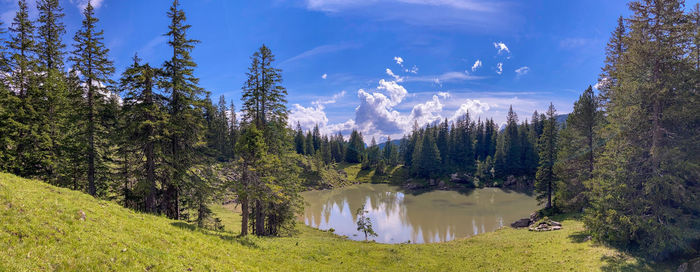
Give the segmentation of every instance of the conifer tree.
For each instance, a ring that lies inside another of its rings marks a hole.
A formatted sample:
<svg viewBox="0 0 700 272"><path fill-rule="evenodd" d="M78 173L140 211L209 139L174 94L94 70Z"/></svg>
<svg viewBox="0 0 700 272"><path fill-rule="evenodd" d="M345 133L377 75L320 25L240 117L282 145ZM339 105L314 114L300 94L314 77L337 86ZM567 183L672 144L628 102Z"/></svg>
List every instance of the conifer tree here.
<svg viewBox="0 0 700 272"><path fill-rule="evenodd" d="M39 70L41 73L39 91L41 99L37 101L37 107L43 117L42 121L49 137L50 161L47 171L47 178L52 182L59 185L67 183L68 175L66 169L70 168L70 161L66 158L71 156L65 145L69 134L65 133L73 125L70 121L71 108L64 70L65 45L62 39L66 31L62 20L65 15L58 0L41 0L36 2L39 13L38 23L37 48Z"/></svg>
<svg viewBox="0 0 700 272"><path fill-rule="evenodd" d="M618 81L607 91L606 124L603 137L608 138L603 154L594 162L594 177L589 184L591 207L587 209L584 221L595 237L614 245L636 248L655 258L664 258L674 254L694 251L692 244L700 238L699 226L700 202L696 196L700 191L700 170L696 162L700 160L698 121L700 105L697 99L697 66L689 53L688 45L698 28L690 22L683 10L683 1L644 0L631 2L632 16L625 21L628 30L621 40L626 49L615 65ZM618 38L614 34L611 40Z"/></svg>
<svg viewBox="0 0 700 272"><path fill-rule="evenodd" d="M103 44L103 31L96 28L98 20L95 16L93 6L88 2L83 14L82 28L77 32L74 38L75 44L70 59L73 63L73 70L80 73L79 80L85 91L86 103L84 111L86 122L87 166L88 192L95 197L97 193L96 176L98 169L102 170L106 167L100 155L104 147L105 128L100 124L99 113L104 102L104 96L107 91L105 87L112 83L111 76L114 71L113 63L108 57L109 49ZM100 173L101 177L104 177L104 173Z"/></svg>
<svg viewBox="0 0 700 272"><path fill-rule="evenodd" d="M580 211L586 203L584 182L593 177L595 157L599 155L598 147L602 144L598 132L602 123L602 114L599 110L599 105L590 85L575 103L573 112L568 116L565 127L561 130L557 157L559 158L554 169L556 176L561 179L561 186L557 190L557 201L561 201L561 208L573 211Z"/></svg>
<svg viewBox="0 0 700 272"><path fill-rule="evenodd" d="M156 92L156 85L158 81L158 77L162 75L162 71L147 64L140 64L140 59L135 55L134 62L122 75L120 86L125 92L123 109L126 122L125 132L128 143L136 146L145 159L145 162L138 160L140 170L137 178L141 180L145 192L144 199L144 210L153 213L157 212L156 201L158 182L163 183L164 177L159 175L157 169L163 162L165 134L167 123L166 111L164 107L165 97Z"/></svg>
<svg viewBox="0 0 700 272"><path fill-rule="evenodd" d="M299 122L297 122L297 126L296 128L294 141L295 145L295 149L298 154L305 154L305 140L301 126Z"/></svg>
<svg viewBox="0 0 700 272"><path fill-rule="evenodd" d="M547 114L547 119L543 129L543 133L539 139L540 152L539 157L539 164L536 175L535 189L538 194L538 200L546 199L546 209L552 208L552 195L554 190L555 176L553 169L556 158L557 129L555 115L555 109L551 102Z"/></svg>
<svg viewBox="0 0 700 272"><path fill-rule="evenodd" d="M434 137L431 133L428 132L427 128L421 137L420 146L414 151L413 164L412 162L413 171L417 176L425 178L436 178L440 174L441 158L439 150L435 142Z"/></svg>
<svg viewBox="0 0 700 272"><path fill-rule="evenodd" d="M349 163L361 163L364 152L364 143L361 134L355 130L353 130L350 136L349 142L347 147L345 151L345 161Z"/></svg>
<svg viewBox="0 0 700 272"><path fill-rule="evenodd" d="M169 122L168 128L170 137L168 155L168 163L170 167L170 181L165 187L164 198L162 204L167 216L176 219L180 219L180 193L188 178L188 171L195 163L197 155L195 151L196 146L202 137L204 124L202 108L203 104L201 96L205 91L198 86L199 80L194 74L194 70L197 66L191 56L191 52L199 41L188 38L187 33L192 26L186 23L186 16L179 4L179 0L174 0L167 14L170 20L169 31L164 35L169 38L168 43L172 50L172 56L164 65L164 78L159 84L170 93L168 104Z"/></svg>

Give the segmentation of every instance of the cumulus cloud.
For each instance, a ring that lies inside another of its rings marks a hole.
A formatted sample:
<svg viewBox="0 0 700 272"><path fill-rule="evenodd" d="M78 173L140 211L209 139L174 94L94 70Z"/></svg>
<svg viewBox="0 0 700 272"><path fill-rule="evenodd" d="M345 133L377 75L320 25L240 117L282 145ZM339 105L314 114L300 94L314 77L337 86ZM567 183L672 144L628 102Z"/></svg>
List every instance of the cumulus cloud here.
<svg viewBox="0 0 700 272"><path fill-rule="evenodd" d="M323 79L327 79L327 75L328 76L325 72L321 77Z"/></svg>
<svg viewBox="0 0 700 272"><path fill-rule="evenodd" d="M482 64L481 60L476 60L476 61L471 68L472 72L476 71L476 70L482 66Z"/></svg>
<svg viewBox="0 0 700 272"><path fill-rule="evenodd" d="M481 114L490 109L490 107L488 103L478 100L466 99L466 101L462 104L460 106L450 119L450 120L454 121L468 113L472 116Z"/></svg>
<svg viewBox="0 0 700 272"><path fill-rule="evenodd" d="M384 90L388 93L390 98L389 102L389 106L394 106L402 102L408 93L406 89L402 86L398 84L394 81L386 81L383 79L381 79L377 88L379 90Z"/></svg>
<svg viewBox="0 0 700 272"><path fill-rule="evenodd" d="M397 56L393 58L396 63L401 66L403 66L403 63L404 61L402 57L400 57Z"/></svg>
<svg viewBox="0 0 700 272"><path fill-rule="evenodd" d="M524 66L515 70L516 74L516 78L520 78L522 76L526 75L530 70L530 68L526 66Z"/></svg>
<svg viewBox="0 0 700 272"><path fill-rule="evenodd" d="M496 49L498 49L498 54L500 54L504 52L509 53L510 53L509 49L506 45L505 43L501 42L494 42L493 44Z"/></svg>
<svg viewBox="0 0 700 272"><path fill-rule="evenodd" d="M442 98L445 99L450 98L451 96L449 92L438 92L438 94L437 95Z"/></svg>
<svg viewBox="0 0 700 272"><path fill-rule="evenodd" d="M312 106L306 107L296 104L292 105L288 118L288 125L295 127L298 122L303 129L310 129L317 125L321 128L326 128L329 121L325 112L325 105L334 103L346 94L345 90L334 95L330 98L324 100L320 99L312 102ZM324 130L324 134L327 134L333 131L328 130Z"/></svg>
<svg viewBox="0 0 700 272"><path fill-rule="evenodd" d="M408 128L413 122L417 122L420 126L442 120L442 116L440 114L443 108L443 106L439 99L437 95L433 95L431 100L424 102L426 103L415 104L411 112L409 122L405 123L405 128Z"/></svg>
<svg viewBox="0 0 700 272"><path fill-rule="evenodd" d="M502 74L503 70L503 63L501 62L500 61L497 65L497 69L496 73L500 75Z"/></svg>

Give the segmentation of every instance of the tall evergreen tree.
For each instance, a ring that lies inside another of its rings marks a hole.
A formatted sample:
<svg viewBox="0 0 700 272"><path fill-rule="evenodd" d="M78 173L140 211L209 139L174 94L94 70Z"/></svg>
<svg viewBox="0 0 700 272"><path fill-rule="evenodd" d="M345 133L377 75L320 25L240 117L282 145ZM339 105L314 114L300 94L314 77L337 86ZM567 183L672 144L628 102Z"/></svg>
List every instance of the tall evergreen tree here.
<svg viewBox="0 0 700 272"><path fill-rule="evenodd" d="M87 166L88 192L93 196L97 195L96 174L97 168L104 170L105 166L103 160L100 156L105 147L105 128L100 125L99 112L104 101L104 96L107 91L106 86L112 83L111 76L114 71L113 63L108 57L109 49L103 44L103 31L96 29L98 20L95 16L93 7L89 1L83 13L82 28L77 32L74 38L74 49L70 58L73 63L73 70L80 73L80 81L85 90L86 104L84 112L86 118ZM104 177L104 173L100 175Z"/></svg>
<svg viewBox="0 0 700 272"><path fill-rule="evenodd" d="M364 142L361 135L357 130L353 130L350 136L349 142L347 147L345 151L345 161L349 163L361 163L364 153Z"/></svg>
<svg viewBox="0 0 700 272"><path fill-rule="evenodd" d="M123 73L120 84L125 93L123 109L126 121L125 133L128 144L135 145L146 161L138 160L139 168L141 174L137 175L144 192L143 210L153 213L157 212L156 201L158 182L162 184L165 179L162 175L162 170L158 171L158 165L163 164L165 132L167 124L167 118L164 103L165 97L156 92L156 84L162 71L147 64L140 64L140 59L135 55L133 64Z"/></svg>
<svg viewBox="0 0 700 272"><path fill-rule="evenodd" d="M559 158L554 169L556 176L561 179L561 185L557 190L557 201L561 202L560 208L573 211L580 211L586 203L584 182L593 177L595 157L599 155L598 147L602 144L598 132L602 123L602 114L599 110L599 105L590 85L574 104L574 110L568 117L565 126L561 131L557 157Z"/></svg>
<svg viewBox="0 0 700 272"><path fill-rule="evenodd" d="M543 129L543 133L539 139L540 152L539 155L539 164L536 175L535 189L538 194L538 200L546 199L546 209L552 208L552 195L555 189L554 187L556 178L553 169L556 158L557 128L555 116L555 109L551 102L547 114L547 119Z"/></svg>
<svg viewBox="0 0 700 272"><path fill-rule="evenodd" d="M632 16L626 20L629 30L621 40L626 49L616 65L617 83L612 85L607 94L605 137L609 137L603 153L594 163L595 178L589 183L591 208L587 209L585 223L595 237L616 245L640 249L651 257L664 258L676 253L694 252L692 244L700 239L700 233L696 226L700 225L700 200L696 197L700 192L699 144L700 140L700 105L697 99L697 74L695 60L690 58L689 44L698 28L690 23L683 11L683 1L644 0L631 2Z"/></svg>
<svg viewBox="0 0 700 272"><path fill-rule="evenodd" d="M168 128L170 137L168 156L171 175L165 190L162 204L167 216L176 219L180 219L180 192L188 177L188 172L195 162L197 156L195 149L202 136L204 123L202 108L203 104L201 96L205 91L198 86L199 79L194 75L194 70L197 66L191 56L191 52L199 41L188 38L187 32L191 27L186 21L186 16L179 4L179 0L174 0L167 14L170 20L169 31L164 35L169 38L168 43L172 50L172 56L164 65L164 80L159 83L170 93L168 104L169 122Z"/></svg>

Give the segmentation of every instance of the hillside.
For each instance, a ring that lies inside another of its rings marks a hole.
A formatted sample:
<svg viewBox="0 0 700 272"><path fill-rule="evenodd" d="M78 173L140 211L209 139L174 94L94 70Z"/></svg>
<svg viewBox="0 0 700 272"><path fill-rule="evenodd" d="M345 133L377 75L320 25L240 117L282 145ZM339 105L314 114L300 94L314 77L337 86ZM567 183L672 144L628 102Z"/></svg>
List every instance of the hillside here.
<svg viewBox="0 0 700 272"><path fill-rule="evenodd" d="M216 206L214 210L226 226L225 230L220 232L198 229L185 222L131 211L109 201L97 200L83 193L51 186L42 182L0 173L0 247L4 249L0 257L0 271L76 270L83 271L243 271L350 270L354 271L369 270L419 271L434 270L448 271L501 270L534 270L538 268L579 271L604 270L656 270L612 249L583 240L583 225L575 219L563 218L564 229L556 232L536 233L508 228L470 238L444 243L416 245L412 244L390 245L349 241L329 233L302 226L294 237L276 238L237 237L236 229L241 219L228 207Z"/></svg>

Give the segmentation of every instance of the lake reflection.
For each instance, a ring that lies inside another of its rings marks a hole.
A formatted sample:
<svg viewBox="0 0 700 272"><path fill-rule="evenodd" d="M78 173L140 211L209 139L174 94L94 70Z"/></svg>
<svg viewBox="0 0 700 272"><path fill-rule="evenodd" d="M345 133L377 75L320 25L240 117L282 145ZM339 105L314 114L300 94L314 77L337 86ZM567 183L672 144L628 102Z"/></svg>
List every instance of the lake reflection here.
<svg viewBox="0 0 700 272"><path fill-rule="evenodd" d="M306 202L302 219L307 225L324 230L334 228L336 234L345 235L354 240L364 240L364 235L356 230L356 211L364 204L378 237L369 238L381 243L401 243L405 242L418 243L442 242L486 232L493 231L518 219L525 217L538 208L534 197L523 193L495 188L476 189L465 193L450 191L432 191L416 195L404 192L398 187L382 184L362 184L333 190L311 191L302 193Z"/></svg>

